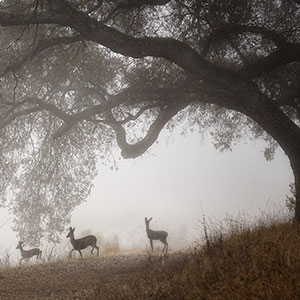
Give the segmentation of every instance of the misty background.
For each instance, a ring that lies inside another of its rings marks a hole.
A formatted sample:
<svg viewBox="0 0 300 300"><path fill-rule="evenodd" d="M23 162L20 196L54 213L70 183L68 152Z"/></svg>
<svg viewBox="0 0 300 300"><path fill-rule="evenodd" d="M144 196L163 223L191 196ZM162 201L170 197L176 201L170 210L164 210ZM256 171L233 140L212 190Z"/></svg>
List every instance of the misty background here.
<svg viewBox="0 0 300 300"><path fill-rule="evenodd" d="M150 227L156 230L166 230L169 234L168 238L170 250L179 249L191 246L194 240L198 238L200 233L199 226L203 216L207 219L217 222L229 216L235 217L241 215L250 219L264 212L270 212L285 209L285 197L289 192L289 183L293 181L293 177L287 157L280 148L276 152L275 159L270 162L266 161L263 154L265 143L261 141L255 141L245 140L236 145L232 151L222 153L215 150L209 134L199 134L195 133L182 136L178 128L173 134L163 131L157 143L143 156L133 160L119 160L118 171L112 170L99 162L98 171L91 194L84 203L79 206L73 211L71 225L76 227L75 237L79 237L86 231L108 238L118 236L121 247L130 249L137 248L145 250L149 248L149 242L146 236L144 217L153 217ZM12 255L12 259L17 260L21 254L15 248L19 239L11 229L12 223L11 218L0 230L0 255L8 249ZM0 207L0 226L10 217L6 209ZM69 240L65 238L68 226L62 236L61 247L69 248ZM154 248L160 244L156 240ZM44 243L41 248L45 247Z"/></svg>

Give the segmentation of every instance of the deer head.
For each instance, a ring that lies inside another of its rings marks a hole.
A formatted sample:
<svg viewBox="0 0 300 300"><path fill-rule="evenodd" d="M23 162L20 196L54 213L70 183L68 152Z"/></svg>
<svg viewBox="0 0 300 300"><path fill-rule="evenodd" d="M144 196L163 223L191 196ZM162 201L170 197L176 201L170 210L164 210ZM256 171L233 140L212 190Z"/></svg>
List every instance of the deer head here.
<svg viewBox="0 0 300 300"><path fill-rule="evenodd" d="M17 249L21 249L23 242L21 241L20 240L16 248Z"/></svg>
<svg viewBox="0 0 300 300"><path fill-rule="evenodd" d="M148 220L146 216L145 218L145 222L146 226L149 226L149 224L152 219L152 217L149 219Z"/></svg>
<svg viewBox="0 0 300 300"><path fill-rule="evenodd" d="M72 230L72 227L69 227L69 231L66 237L68 238L72 236L73 234L74 236L75 226Z"/></svg>

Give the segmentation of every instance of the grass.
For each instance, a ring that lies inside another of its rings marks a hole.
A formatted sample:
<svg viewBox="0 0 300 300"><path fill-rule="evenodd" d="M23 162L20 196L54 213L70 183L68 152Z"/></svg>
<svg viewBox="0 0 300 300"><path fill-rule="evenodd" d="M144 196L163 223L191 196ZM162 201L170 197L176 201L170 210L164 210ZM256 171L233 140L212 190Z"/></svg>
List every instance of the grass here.
<svg viewBox="0 0 300 300"><path fill-rule="evenodd" d="M242 222L233 222L225 233L218 229L209 234L206 227L205 244L197 246L191 255L183 255L174 262L167 265L163 268L151 267L135 280L127 281L125 287L122 292L116 291L114 295L115 299L168 299L172 300L187 299L217 300L234 299L291 299L299 299L300 291L300 225L290 222L277 222L273 220L269 224L263 223L251 228Z"/></svg>
<svg viewBox="0 0 300 300"><path fill-rule="evenodd" d="M204 240L187 253L171 253L166 261L157 255L150 260L147 255L124 255L95 258L88 258L81 260L64 260L57 262L10 268L0 269L0 290L1 300L12 299L117 299L175 300L184 299L188 300L263 299L298 300L300 293L300 225L289 221L268 220L263 222L257 222L255 226L251 226L241 221L231 221L229 225L211 227L203 223Z"/></svg>

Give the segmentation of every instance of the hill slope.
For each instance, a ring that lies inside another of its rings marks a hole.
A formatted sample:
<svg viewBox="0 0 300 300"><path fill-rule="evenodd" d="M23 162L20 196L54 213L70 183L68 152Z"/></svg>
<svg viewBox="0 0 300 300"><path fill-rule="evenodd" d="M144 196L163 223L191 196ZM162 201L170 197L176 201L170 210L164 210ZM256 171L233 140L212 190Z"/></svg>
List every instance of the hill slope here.
<svg viewBox="0 0 300 300"><path fill-rule="evenodd" d="M0 300L37 299L135 299L176 300L187 299L216 300L261 299L299 300L300 290L300 225L292 223L278 224L274 223L267 226L257 226L251 229L238 226L232 228L225 233L220 231L211 237L207 235L204 246L199 247L189 254L174 253L169 255L168 259L161 261L157 255L150 261L147 255L107 257L67 260L44 264L38 264L4 269L0 269Z"/></svg>

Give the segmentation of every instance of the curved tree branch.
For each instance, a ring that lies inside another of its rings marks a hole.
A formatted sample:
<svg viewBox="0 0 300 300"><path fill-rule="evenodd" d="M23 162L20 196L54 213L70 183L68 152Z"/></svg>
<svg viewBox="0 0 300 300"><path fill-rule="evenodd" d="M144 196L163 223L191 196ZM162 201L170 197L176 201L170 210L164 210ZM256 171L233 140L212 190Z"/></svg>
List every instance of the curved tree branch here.
<svg viewBox="0 0 300 300"><path fill-rule="evenodd" d="M173 104L169 105L164 109L160 113L156 120L152 123L147 133L143 139L134 144L129 144L126 139L126 132L124 128L120 122L116 121L111 111L107 111L105 115L106 119L105 123L109 125L115 131L117 143L121 150L121 153L124 158L135 158L143 154L157 139L161 131L167 123L172 118L180 111L186 107L192 102L189 101L180 101Z"/></svg>
<svg viewBox="0 0 300 300"><path fill-rule="evenodd" d="M202 80L213 88L220 88L228 91L236 95L234 106L231 102L232 109L243 112L257 122L275 138L285 151L288 143L287 138L287 131L296 139L300 137L300 128L287 117L273 101L263 95L252 81L236 72L219 67L207 61L195 50L185 43L171 38L151 37L136 38L123 33L96 20L91 18L82 12L76 10L62 0L48 0L51 11L38 14L34 20L30 19L30 16L15 16L5 13L0 13L0 22L3 26L10 25L23 25L29 22L35 22L41 24L55 24L71 27L88 40L93 41L117 53L135 58L142 58L148 56L164 58L176 64L191 74ZM126 150L127 144L121 142L120 144L126 157L126 153L135 152L128 146L130 150ZM119 136L118 140L124 140L121 129L116 128ZM141 144L140 148L144 148L146 144L151 144L148 140L154 141L150 138L146 138L146 142ZM137 153L140 153L138 145L136 145Z"/></svg>
<svg viewBox="0 0 300 300"><path fill-rule="evenodd" d="M287 43L285 47L281 48L278 50L265 57L260 58L256 61L252 63L247 65L238 72L248 77L252 78L256 78L264 75L292 62L300 62L300 45L292 44Z"/></svg>
<svg viewBox="0 0 300 300"><path fill-rule="evenodd" d="M300 44L291 43L284 39L280 34L273 30L268 29L263 27L234 24L232 25L226 26L213 31L206 40L204 44L203 48L201 52L202 56L206 55L211 45L216 42L221 40L225 40L235 35L243 33L253 33L264 37L272 41L277 48L274 52L270 53L264 57L260 58L256 61L254 63L248 64L239 72L252 78L258 77L274 70L288 63L295 61L300 62Z"/></svg>
<svg viewBox="0 0 300 300"><path fill-rule="evenodd" d="M145 111L151 109L151 108L155 108L160 107L157 104L153 103L151 104L145 105L144 107L140 108L138 112L135 114L134 115L128 112L126 113L127 115L127 117L117 122L120 124L125 124L131 121L137 120Z"/></svg>
<svg viewBox="0 0 300 300"><path fill-rule="evenodd" d="M62 5L63 1L52 0L51 2L58 11L54 14L50 12L39 13L36 18L32 20L30 15L13 15L6 13L0 12L0 25L4 26L15 25L25 25L29 23L34 24L57 24L63 26L69 26L76 30L81 36L87 40L93 41L106 47L119 54L136 58L142 58L147 56L162 57L174 62L178 65L187 70L192 74L208 79L211 75L211 71L214 70L215 74L219 74L217 77L213 76L212 81L220 80L222 75L224 78L229 76L238 78L234 72L221 68L215 66L208 62L199 54L185 43L169 38L134 38L104 24L67 5Z"/></svg>

